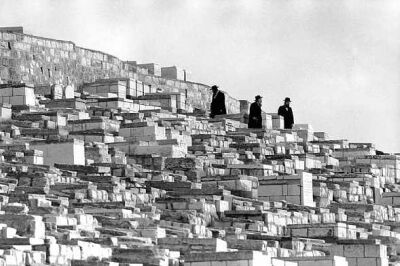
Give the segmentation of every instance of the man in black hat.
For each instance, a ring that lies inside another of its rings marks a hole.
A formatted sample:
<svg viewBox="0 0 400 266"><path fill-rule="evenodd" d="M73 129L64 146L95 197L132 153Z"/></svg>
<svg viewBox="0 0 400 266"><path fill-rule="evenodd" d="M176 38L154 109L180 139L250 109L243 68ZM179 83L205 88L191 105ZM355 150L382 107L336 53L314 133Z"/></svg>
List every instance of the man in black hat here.
<svg viewBox="0 0 400 266"><path fill-rule="evenodd" d="M213 92L211 105L210 116L212 118L214 118L216 114L217 115L226 114L225 100L225 96L223 92L220 91L216 85L213 85L211 88L212 92Z"/></svg>
<svg viewBox="0 0 400 266"><path fill-rule="evenodd" d="M284 118L284 128L287 129L292 129L294 122L294 118L293 114L292 109L290 106L290 103L291 101L289 97L286 97L284 101L284 105L280 106L278 110L278 115L283 116Z"/></svg>
<svg viewBox="0 0 400 266"><path fill-rule="evenodd" d="M262 104L262 97L259 95L258 94L255 98L255 102L252 103L250 107L250 112L249 117L248 128L262 128L262 112L261 108Z"/></svg>

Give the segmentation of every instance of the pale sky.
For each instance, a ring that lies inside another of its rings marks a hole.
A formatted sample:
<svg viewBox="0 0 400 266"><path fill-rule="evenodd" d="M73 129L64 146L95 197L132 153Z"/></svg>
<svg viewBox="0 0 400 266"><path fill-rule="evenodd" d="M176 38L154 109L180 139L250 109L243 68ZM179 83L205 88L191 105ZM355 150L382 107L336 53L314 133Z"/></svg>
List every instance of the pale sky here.
<svg viewBox="0 0 400 266"><path fill-rule="evenodd" d="M192 0L37 0L0 0L0 26L23 26L26 32L35 35L72 41L80 46L110 53L124 60L136 60L142 63L155 62L164 66L175 65L183 67L191 72L191 80L208 84L217 84L235 98L253 100L256 94L264 95L264 111L275 112L286 96L291 97L296 123L311 123L316 131L326 131L331 137L348 139L355 142L374 142L379 149L389 152L400 152L400 108L398 104L400 97L400 1L370 0Z"/></svg>

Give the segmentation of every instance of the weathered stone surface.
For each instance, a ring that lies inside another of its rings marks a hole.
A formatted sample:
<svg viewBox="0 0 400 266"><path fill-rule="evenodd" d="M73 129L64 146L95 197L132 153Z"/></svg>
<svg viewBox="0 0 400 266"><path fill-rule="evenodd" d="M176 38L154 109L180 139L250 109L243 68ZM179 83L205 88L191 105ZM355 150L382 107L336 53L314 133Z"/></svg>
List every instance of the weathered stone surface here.
<svg viewBox="0 0 400 266"><path fill-rule="evenodd" d="M0 29L0 84L0 103L0 265L185 265L194 266L271 265L275 266L314 265L385 265L398 263L400 236L400 155L377 155L373 144L330 139L325 132L316 131L308 124L295 125L293 130L282 129L282 118L274 114L263 114L264 129L247 129L247 102L234 99L226 94L228 114L209 119L206 114L212 97L208 85L186 81L186 72L177 68L162 69L155 64L142 65L132 61L125 62L104 53L81 48L70 42L59 41L23 34L20 28Z"/></svg>

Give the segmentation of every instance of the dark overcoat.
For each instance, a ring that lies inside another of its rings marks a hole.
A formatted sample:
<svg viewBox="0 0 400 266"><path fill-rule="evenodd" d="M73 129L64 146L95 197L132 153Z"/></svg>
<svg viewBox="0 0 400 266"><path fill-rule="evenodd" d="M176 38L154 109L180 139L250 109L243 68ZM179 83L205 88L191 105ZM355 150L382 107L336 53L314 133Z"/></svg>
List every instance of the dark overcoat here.
<svg viewBox="0 0 400 266"><path fill-rule="evenodd" d="M250 111L249 118L248 128L262 128L262 112L261 107L257 102L253 102L250 107Z"/></svg>
<svg viewBox="0 0 400 266"><path fill-rule="evenodd" d="M284 128L287 129L292 129L292 127L294 123L294 118L293 114L292 109L291 107L287 107L287 110L285 105L283 105L279 107L278 111L278 115L285 117L284 118Z"/></svg>
<svg viewBox="0 0 400 266"><path fill-rule="evenodd" d="M219 115L226 114L225 97L224 93L220 91L218 91L213 97L211 104L210 117L212 118L216 116L214 115Z"/></svg>

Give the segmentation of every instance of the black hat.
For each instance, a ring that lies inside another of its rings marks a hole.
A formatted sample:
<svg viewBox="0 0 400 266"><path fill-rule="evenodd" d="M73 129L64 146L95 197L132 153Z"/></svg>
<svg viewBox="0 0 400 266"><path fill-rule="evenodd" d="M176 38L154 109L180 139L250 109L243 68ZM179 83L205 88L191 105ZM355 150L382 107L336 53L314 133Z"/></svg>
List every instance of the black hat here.
<svg viewBox="0 0 400 266"><path fill-rule="evenodd" d="M259 95L257 95L256 97L255 95L255 100L257 100L263 97Z"/></svg>
<svg viewBox="0 0 400 266"><path fill-rule="evenodd" d="M285 102L291 102L290 98L288 97L286 97L284 101Z"/></svg>
<svg viewBox="0 0 400 266"><path fill-rule="evenodd" d="M211 90L218 89L219 87L217 85L213 85L211 88Z"/></svg>

